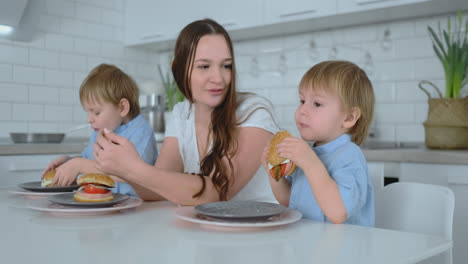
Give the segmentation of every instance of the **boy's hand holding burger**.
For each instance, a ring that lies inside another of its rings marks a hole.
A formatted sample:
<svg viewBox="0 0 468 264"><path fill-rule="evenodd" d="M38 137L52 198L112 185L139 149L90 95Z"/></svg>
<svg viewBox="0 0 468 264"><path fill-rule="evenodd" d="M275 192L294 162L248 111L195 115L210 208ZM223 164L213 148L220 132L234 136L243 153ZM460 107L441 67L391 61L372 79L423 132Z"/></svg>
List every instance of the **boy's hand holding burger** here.
<svg viewBox="0 0 468 264"><path fill-rule="evenodd" d="M286 137L292 137L287 131L281 131L276 133L272 139L268 147L265 148L263 153L262 162L263 166L268 172L271 177L279 182L282 177L287 176L293 173L296 168L295 163L288 159L283 156L281 156L277 150L277 145L281 143Z"/></svg>

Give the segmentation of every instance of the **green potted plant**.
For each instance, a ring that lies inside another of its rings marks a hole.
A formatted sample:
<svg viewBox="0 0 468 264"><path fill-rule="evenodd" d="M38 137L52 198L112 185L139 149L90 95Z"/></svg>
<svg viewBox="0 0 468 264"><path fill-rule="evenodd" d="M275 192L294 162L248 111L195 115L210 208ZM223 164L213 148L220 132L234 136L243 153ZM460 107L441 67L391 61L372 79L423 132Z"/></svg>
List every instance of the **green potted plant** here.
<svg viewBox="0 0 468 264"><path fill-rule="evenodd" d="M428 119L424 122L425 132L425 144L430 148L450 149L463 148L468 148L468 98L460 98L460 93L463 88L468 82L468 21L463 21L463 11L459 10L455 22L454 29L450 18L447 19L447 29L441 29L440 21L437 32L428 25L429 34L433 44L433 48L443 67L445 75L446 84L444 97L436 85L428 81L421 81L418 86L429 96L429 104ZM431 85L437 92L440 98L433 98L423 85Z"/></svg>
<svg viewBox="0 0 468 264"><path fill-rule="evenodd" d="M159 76L164 87L166 92L166 97L167 109L170 113L172 111L175 104L184 100L184 96L179 89L176 82L175 81L170 70L165 71L165 75L163 72L163 68L162 70L161 65L158 65ZM169 70L172 60L173 60L172 55L169 59Z"/></svg>

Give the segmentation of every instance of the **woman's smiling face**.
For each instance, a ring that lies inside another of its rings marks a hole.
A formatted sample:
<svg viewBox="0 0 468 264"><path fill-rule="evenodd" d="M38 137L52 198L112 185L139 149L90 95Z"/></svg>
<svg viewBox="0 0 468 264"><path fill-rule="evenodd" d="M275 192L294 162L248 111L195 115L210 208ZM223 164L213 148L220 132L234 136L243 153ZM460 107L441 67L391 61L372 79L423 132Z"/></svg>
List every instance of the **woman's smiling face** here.
<svg viewBox="0 0 468 264"><path fill-rule="evenodd" d="M200 38L197 48L196 48L194 60L192 65L191 80L191 91L194 103L198 105L203 105L209 108L214 108L220 104L224 99L231 82L232 58L230 51L225 38L221 35L206 35Z"/></svg>

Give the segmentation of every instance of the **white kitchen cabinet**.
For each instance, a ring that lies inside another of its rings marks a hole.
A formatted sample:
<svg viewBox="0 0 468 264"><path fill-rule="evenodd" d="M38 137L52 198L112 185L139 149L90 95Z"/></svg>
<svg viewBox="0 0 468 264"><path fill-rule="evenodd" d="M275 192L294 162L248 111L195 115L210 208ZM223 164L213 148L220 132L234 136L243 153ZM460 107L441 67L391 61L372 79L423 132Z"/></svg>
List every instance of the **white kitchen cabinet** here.
<svg viewBox="0 0 468 264"><path fill-rule="evenodd" d="M11 187L17 186L19 184L25 182L35 181L39 181L41 177L42 171L47 167L48 163L60 155L76 156L80 154L74 154L33 155L12 155L0 156L0 188Z"/></svg>
<svg viewBox="0 0 468 264"><path fill-rule="evenodd" d="M375 9L379 9L391 7L408 5L413 4L432 1L430 0L337 0L337 13L340 14L350 13L354 12L370 10Z"/></svg>
<svg viewBox="0 0 468 264"><path fill-rule="evenodd" d="M265 15L264 24L273 24L312 18L334 15L336 14L337 8L336 1L305 0L296 0L294 1L265 1Z"/></svg>
<svg viewBox="0 0 468 264"><path fill-rule="evenodd" d="M171 1L153 0L134 0L126 1L125 16L125 42L127 46L142 46L157 50L166 50L173 49L176 38L182 28L196 19L213 18L227 29L234 41L308 32L318 30L371 23L439 14L453 13L460 8L468 8L468 1L464 0L336 0L329 1L305 0L282 1L278 0L251 0L223 1L207 0L197 1L175 0Z"/></svg>
<svg viewBox="0 0 468 264"><path fill-rule="evenodd" d="M249 0L227 1L222 2L213 0L195 1L178 0L166 1L140 0L127 1L126 12L126 45L134 45L171 40L175 40L180 31L188 24L195 20L207 18L213 19L223 26L228 30L234 30L259 26L263 23L263 0Z"/></svg>
<svg viewBox="0 0 468 264"><path fill-rule="evenodd" d="M462 165L430 164L414 163L401 163L400 172L400 181L407 182L415 182L447 186L453 190L455 197L455 206L453 232L453 239L454 243L453 250L453 263L465 263L468 258L468 251L465 249L468 248L468 165Z"/></svg>

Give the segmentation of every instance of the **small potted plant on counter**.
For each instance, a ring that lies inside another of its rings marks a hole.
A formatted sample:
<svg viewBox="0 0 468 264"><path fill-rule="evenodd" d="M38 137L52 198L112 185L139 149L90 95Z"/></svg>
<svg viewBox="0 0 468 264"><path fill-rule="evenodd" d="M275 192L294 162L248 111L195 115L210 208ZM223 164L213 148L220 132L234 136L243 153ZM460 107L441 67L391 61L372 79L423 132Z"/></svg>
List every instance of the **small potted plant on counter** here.
<svg viewBox="0 0 468 264"><path fill-rule="evenodd" d="M169 68L166 72L162 69L161 65L158 65L159 76L164 87L165 88L167 109L165 113L164 117L166 121L170 119L171 113L175 104L184 100L184 96L181 92L176 83L170 70L170 66L173 59L171 55L169 58Z"/></svg>
<svg viewBox="0 0 468 264"><path fill-rule="evenodd" d="M437 31L428 26L428 30L433 44L433 48L443 67L445 74L446 85L445 90L445 98L442 94L439 88L431 82L427 81L420 81L419 86L429 97L429 102L428 119L424 122L425 134L425 143L428 148L447 149L453 149L468 148L468 97L461 98L461 92L463 88L468 82L468 21L463 21L463 13L460 9L455 20L454 28L452 28L452 23L449 17L447 23L447 28L442 30L440 24ZM427 89L428 85L437 91L439 98L432 98Z"/></svg>

